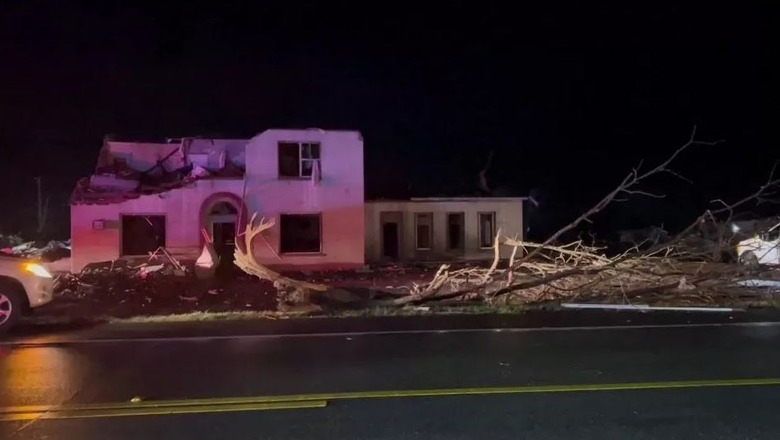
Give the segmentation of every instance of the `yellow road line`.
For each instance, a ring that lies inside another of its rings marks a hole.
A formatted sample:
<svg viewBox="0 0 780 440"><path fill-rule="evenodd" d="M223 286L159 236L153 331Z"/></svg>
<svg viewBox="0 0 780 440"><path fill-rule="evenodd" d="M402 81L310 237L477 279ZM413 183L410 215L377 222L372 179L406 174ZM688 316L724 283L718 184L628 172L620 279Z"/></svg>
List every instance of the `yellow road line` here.
<svg viewBox="0 0 780 440"><path fill-rule="evenodd" d="M780 385L780 378L755 378L747 379L695 380L681 381L596 384L549 385L502 387L483 387L440 389L371 391L331 393L219 398L177 400L143 401L135 403L125 402L84 405L75 405L62 407L49 405L37 406L21 406L0 408L0 415L58 412L103 411L136 411L153 410L162 413L171 408L201 407L239 405L255 405L365 399L485 395L554 393L581 392L646 390L727 387L762 386L771 386Z"/></svg>
<svg viewBox="0 0 780 440"><path fill-rule="evenodd" d="M293 409L308 409L323 408L327 406L327 402L323 401L309 400L311 401L293 402L259 403L229 404L193 405L179 406L151 407L139 408L127 406L122 408L116 407L97 409L86 409L74 410L70 408L61 408L56 410L41 412L20 412L0 414L0 422L17 421L92 418L122 417L137 416L189 414L276 410Z"/></svg>

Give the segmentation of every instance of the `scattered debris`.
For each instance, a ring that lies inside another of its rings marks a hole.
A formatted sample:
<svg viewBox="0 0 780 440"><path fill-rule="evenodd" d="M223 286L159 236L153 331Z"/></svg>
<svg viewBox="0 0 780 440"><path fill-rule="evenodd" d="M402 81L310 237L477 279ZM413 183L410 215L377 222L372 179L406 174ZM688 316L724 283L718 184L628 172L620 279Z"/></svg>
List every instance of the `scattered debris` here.
<svg viewBox="0 0 780 440"><path fill-rule="evenodd" d="M756 233L753 237L740 241L737 246L737 253L741 263L753 266L761 264L764 265L780 265L780 228L780 222L767 230Z"/></svg>
<svg viewBox="0 0 780 440"><path fill-rule="evenodd" d="M201 228L201 232L204 238L204 246L200 255L195 262L195 273L199 279L209 279L213 277L220 260L213 244L213 238L208 233L205 228Z"/></svg>
<svg viewBox="0 0 780 440"><path fill-rule="evenodd" d="M70 257L71 249L71 244L70 240L60 241L53 240L45 243L32 241L24 242L19 243L21 237L15 236L10 237L6 236L2 239L4 245L0 250L3 254L26 258L33 258L51 262Z"/></svg>
<svg viewBox="0 0 780 440"><path fill-rule="evenodd" d="M780 280L766 279L750 279L746 280L742 280L735 283L740 286L747 287L775 288L780 288Z"/></svg>
<svg viewBox="0 0 780 440"><path fill-rule="evenodd" d="M152 266L142 266L138 272L139 276L143 279L147 278L148 274L156 272L162 270L165 266L162 264L158 265Z"/></svg>
<svg viewBox="0 0 780 440"><path fill-rule="evenodd" d="M21 236L17 235L10 235L0 234L0 249L6 250L7 249L9 250L15 246L22 245L25 241Z"/></svg>
<svg viewBox="0 0 780 440"><path fill-rule="evenodd" d="M182 266L180 262L169 253L165 247L161 246L151 253L148 261L158 261L158 254L161 254L167 258L168 262L174 266L179 272L186 272L186 269Z"/></svg>

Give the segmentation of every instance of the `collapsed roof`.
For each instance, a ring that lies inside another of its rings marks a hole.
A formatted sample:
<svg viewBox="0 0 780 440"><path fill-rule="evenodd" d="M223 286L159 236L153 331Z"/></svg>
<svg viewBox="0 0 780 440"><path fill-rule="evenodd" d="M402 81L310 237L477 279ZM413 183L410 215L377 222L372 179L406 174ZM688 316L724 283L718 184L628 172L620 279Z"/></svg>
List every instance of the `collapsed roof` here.
<svg viewBox="0 0 780 440"><path fill-rule="evenodd" d="M101 148L95 172L92 176L79 180L72 194L71 204L115 204L145 195L158 194L188 185L196 180L207 178L243 178L245 171L245 147L248 140L185 138L174 142L158 143L122 142L107 140Z"/></svg>

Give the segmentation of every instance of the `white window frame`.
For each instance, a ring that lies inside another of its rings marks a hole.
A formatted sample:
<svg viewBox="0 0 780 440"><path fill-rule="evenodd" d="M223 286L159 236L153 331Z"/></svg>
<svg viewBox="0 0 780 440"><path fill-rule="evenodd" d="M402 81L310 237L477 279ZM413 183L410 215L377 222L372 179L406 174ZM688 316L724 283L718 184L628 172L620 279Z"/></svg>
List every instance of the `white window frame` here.
<svg viewBox="0 0 780 440"><path fill-rule="evenodd" d="M496 212L478 212L477 221L478 219L478 244L480 249L491 249L494 245L495 236L497 228L496 221ZM485 246L482 241L484 232L483 229L483 224L482 220L483 216L489 216L491 219L490 244Z"/></svg>
<svg viewBox="0 0 780 440"><path fill-rule="evenodd" d="M320 142L298 141L279 141L277 144L277 152L280 144L298 144L298 159L299 163L298 176L284 176L280 175L281 178L296 179L296 178L303 179L310 179L315 172L315 167L318 168L319 173L321 174L321 165L322 145ZM319 151L319 158L304 158L303 151L304 146L311 146L316 145ZM303 174L304 168L304 163L311 163L312 175L307 175Z"/></svg>

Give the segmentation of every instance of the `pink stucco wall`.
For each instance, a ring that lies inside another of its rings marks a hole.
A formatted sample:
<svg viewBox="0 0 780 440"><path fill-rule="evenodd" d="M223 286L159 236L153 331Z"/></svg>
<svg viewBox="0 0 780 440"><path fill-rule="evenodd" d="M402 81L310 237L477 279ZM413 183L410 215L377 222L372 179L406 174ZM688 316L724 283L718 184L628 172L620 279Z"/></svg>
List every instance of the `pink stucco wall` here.
<svg viewBox="0 0 780 440"><path fill-rule="evenodd" d="M281 213L322 213L322 252L315 254L296 254L276 256L279 250L279 226L269 231L265 236L272 250L260 239L254 244L255 254L260 262L279 267L352 267L364 264L365 215L364 210L363 141L360 133L353 131L289 130L268 130L252 138L246 145L246 202L248 213L277 219ZM71 206L72 270L79 271L88 263L117 259L120 254L120 229L118 225L122 214L166 214L167 247L171 252L184 255L198 254L201 243L201 210L204 200L216 193L231 193L240 197L244 188L244 179L204 179L184 188L177 189L158 195L145 196L118 204L104 205L75 205ZM280 179L278 175L278 141L320 142L322 179L315 184L309 179L302 180ZM108 228L101 230L92 229L94 220L104 220Z"/></svg>
<svg viewBox="0 0 780 440"><path fill-rule="evenodd" d="M268 130L250 140L246 149L247 179L247 193L246 200L249 211L268 217L278 218L279 214L292 213L322 213L322 253L309 255L281 255L281 262L266 245L256 245L255 249L259 260L281 266L351 267L364 264L364 243L365 236L363 149L362 135L355 131L327 131L313 129L309 130ZM322 180L316 184L309 180L279 179L278 174L278 146L279 141L320 142ZM279 250L279 227L271 230L266 237L273 249Z"/></svg>
<svg viewBox="0 0 780 440"><path fill-rule="evenodd" d="M232 193L240 197L244 182L239 179L220 179L218 180L200 180L188 187L173 190L162 194L144 196L118 204L102 205L71 205L72 271L80 271L87 263L112 260L120 257L120 230L119 223L122 214L133 214L166 215L166 247L172 252L185 255L199 253L201 232L200 212L203 202L214 193ZM103 220L107 227L101 230L92 229L94 220Z"/></svg>

